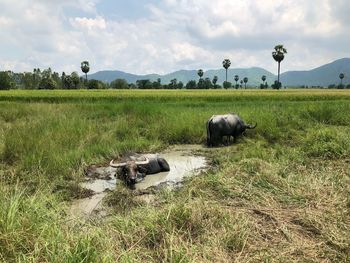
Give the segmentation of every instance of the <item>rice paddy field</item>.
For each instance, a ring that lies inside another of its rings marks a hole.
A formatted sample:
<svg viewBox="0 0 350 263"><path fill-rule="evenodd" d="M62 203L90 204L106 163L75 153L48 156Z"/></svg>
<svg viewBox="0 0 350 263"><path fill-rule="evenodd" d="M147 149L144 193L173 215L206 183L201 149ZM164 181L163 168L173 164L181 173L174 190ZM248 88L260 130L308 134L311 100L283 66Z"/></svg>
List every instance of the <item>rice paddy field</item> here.
<svg viewBox="0 0 350 263"><path fill-rule="evenodd" d="M350 90L203 90L170 90L36 91L11 90L0 93L0 262L350 262ZM246 122L257 123L256 129L250 130L234 144L216 148L208 153L210 169L185 181L183 187L175 190L160 190L155 193L156 199L151 204L136 199L135 192L121 185L109 193L105 201L111 212L103 218L72 219L67 211L73 200L85 196L85 191L78 186L84 177L84 171L89 164L105 163L128 152L155 152L176 144L206 144L205 122L214 114L230 113L238 113Z"/></svg>

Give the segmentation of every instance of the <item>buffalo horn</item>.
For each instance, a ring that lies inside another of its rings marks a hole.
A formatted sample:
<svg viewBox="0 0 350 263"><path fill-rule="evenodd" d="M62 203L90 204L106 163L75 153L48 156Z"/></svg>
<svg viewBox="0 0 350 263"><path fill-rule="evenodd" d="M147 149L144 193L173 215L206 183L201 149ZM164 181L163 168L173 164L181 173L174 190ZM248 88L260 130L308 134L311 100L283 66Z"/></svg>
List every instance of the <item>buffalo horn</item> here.
<svg viewBox="0 0 350 263"><path fill-rule="evenodd" d="M246 125L246 128L250 129L254 129L257 125L257 123L254 125L249 125L251 124Z"/></svg>
<svg viewBox="0 0 350 263"><path fill-rule="evenodd" d="M135 161L135 164L140 165L148 164L149 163L149 159L147 157L145 161Z"/></svg>
<svg viewBox="0 0 350 263"><path fill-rule="evenodd" d="M126 166L126 163L116 163L112 162L115 160L111 160L110 162L110 166L114 168L118 168L121 167Z"/></svg>

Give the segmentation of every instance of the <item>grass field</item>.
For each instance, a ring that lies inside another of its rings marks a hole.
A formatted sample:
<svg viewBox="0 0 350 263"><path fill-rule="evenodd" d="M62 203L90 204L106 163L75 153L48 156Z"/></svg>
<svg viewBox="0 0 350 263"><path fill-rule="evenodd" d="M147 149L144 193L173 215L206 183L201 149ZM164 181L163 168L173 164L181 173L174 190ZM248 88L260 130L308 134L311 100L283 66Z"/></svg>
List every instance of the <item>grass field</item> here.
<svg viewBox="0 0 350 263"><path fill-rule="evenodd" d="M234 90L186 91L0 91L0 197L0 261L7 262L295 262L350 262L350 90L322 90L238 91ZM84 168L93 163L103 163L114 157L130 151L157 151L173 144L204 144L206 139L205 123L211 115L236 111L245 121L258 124L257 128L249 131L236 144L210 151L212 169L187 181L182 189L174 191L163 190L156 194L156 203L149 205L135 200L133 191L121 186L109 195L108 199L114 214L102 220L71 220L66 212L72 199L85 194L78 186L83 177Z"/></svg>

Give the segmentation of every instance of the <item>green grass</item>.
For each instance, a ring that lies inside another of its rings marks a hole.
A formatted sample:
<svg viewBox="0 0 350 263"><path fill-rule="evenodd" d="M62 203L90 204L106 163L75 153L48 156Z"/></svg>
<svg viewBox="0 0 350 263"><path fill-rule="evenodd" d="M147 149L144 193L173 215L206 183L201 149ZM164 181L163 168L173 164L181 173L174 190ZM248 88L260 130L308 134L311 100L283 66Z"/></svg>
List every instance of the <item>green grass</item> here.
<svg viewBox="0 0 350 263"><path fill-rule="evenodd" d="M350 258L350 212L350 113L350 91L336 90L227 91L0 91L0 195L0 261L9 262L258 262L348 262ZM213 168L199 176L187 180L184 187L175 191L159 191L155 203L150 205L139 200L134 192L121 186L108 195L107 204L111 206L112 215L102 220L81 221L72 219L66 212L71 199L85 194L78 185L88 164L105 163L112 158L130 151L158 151L172 144L195 143L204 144L206 139L205 122L211 115L236 111L245 121L258 124L257 129L251 130L234 145L210 151Z"/></svg>

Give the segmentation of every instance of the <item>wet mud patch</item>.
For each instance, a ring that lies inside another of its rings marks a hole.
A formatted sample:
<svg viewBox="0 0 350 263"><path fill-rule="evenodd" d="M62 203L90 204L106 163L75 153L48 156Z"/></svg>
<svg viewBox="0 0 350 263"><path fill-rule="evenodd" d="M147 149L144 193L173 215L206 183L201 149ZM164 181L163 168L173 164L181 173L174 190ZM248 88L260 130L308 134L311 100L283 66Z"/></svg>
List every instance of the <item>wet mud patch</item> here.
<svg viewBox="0 0 350 263"><path fill-rule="evenodd" d="M170 171L147 175L142 181L135 184L135 192L137 192L137 199L149 204L153 202L155 198L154 192L161 188L167 187L171 189L173 188L180 187L183 180L187 177L197 175L208 168L208 162L204 152L210 149L200 145L176 145L160 153L160 156L167 160L170 167ZM70 209L70 214L77 216L88 216L94 213L98 213L104 210L102 203L103 198L107 195L107 192L115 189L118 184L123 184L125 183L115 177L117 169L109 166L100 166L90 165L85 172L86 176L84 181L79 185L83 188L93 192L93 194L89 197L75 200Z"/></svg>

